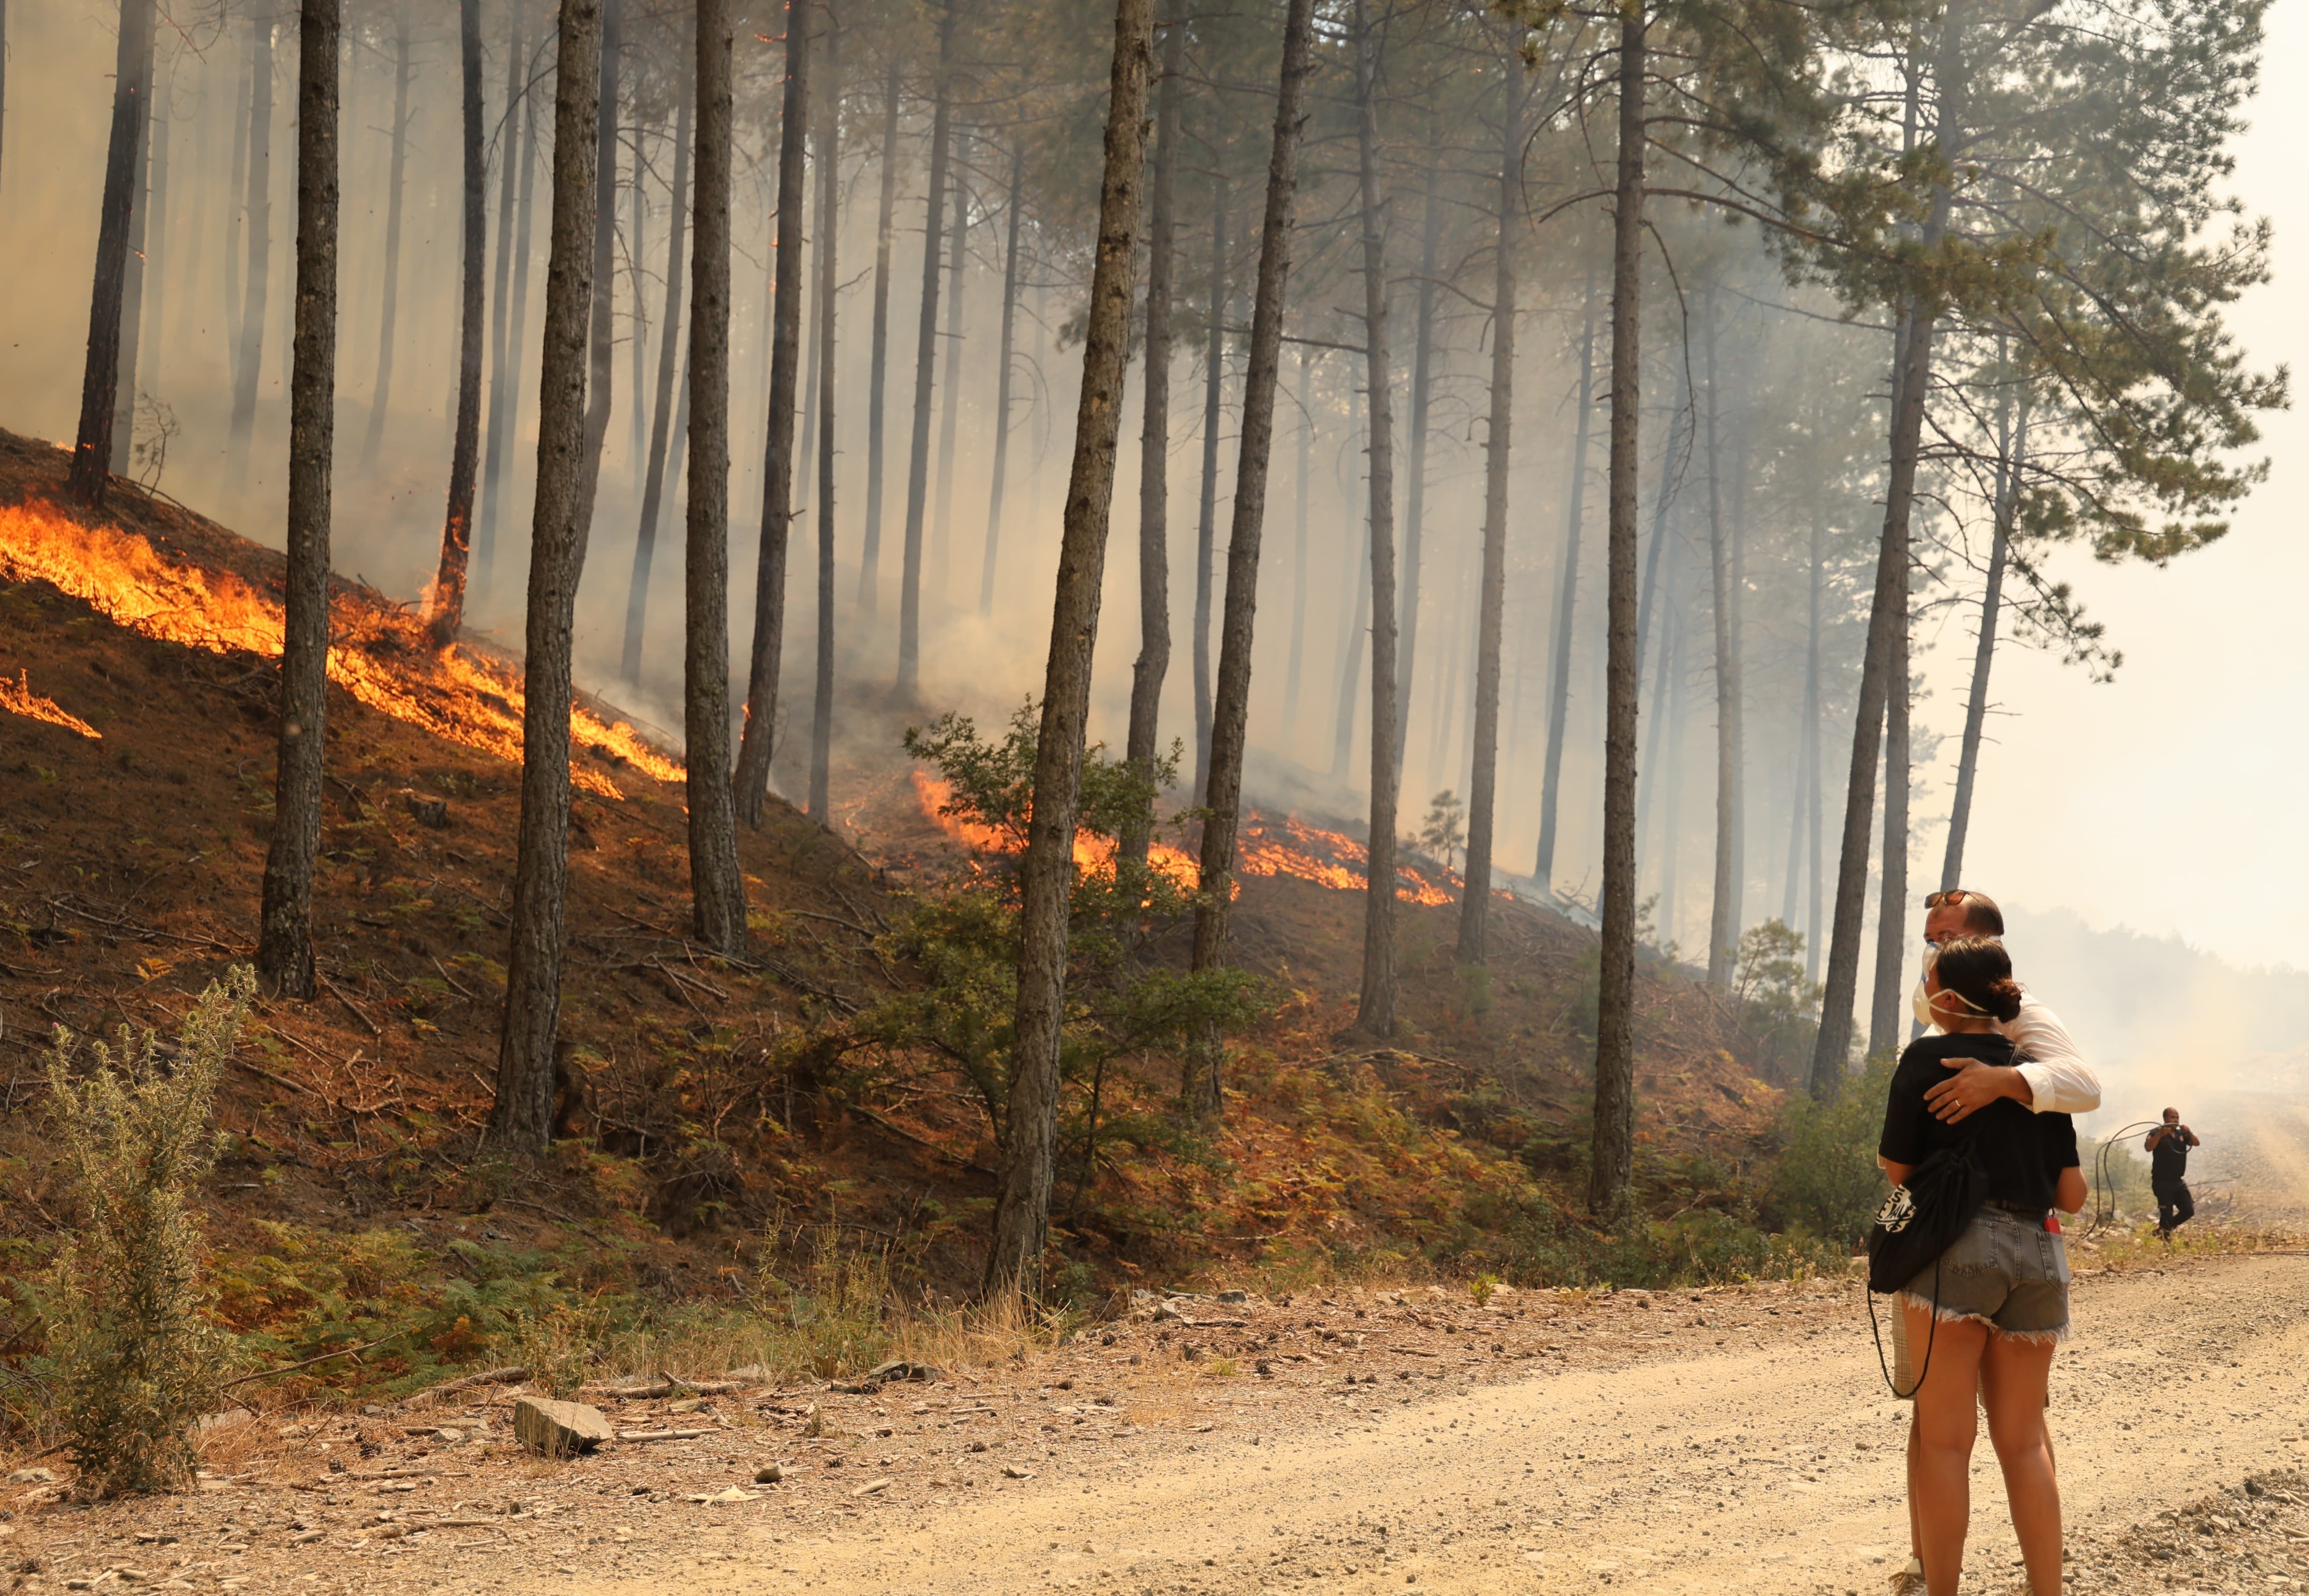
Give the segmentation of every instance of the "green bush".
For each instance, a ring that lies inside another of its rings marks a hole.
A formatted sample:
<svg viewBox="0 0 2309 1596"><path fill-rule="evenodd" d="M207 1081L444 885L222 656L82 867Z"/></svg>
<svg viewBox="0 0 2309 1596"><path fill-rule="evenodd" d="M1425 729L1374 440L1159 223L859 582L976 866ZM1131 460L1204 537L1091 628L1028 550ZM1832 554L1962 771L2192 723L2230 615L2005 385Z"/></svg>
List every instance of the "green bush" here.
<svg viewBox="0 0 2309 1596"><path fill-rule="evenodd" d="M217 1147L209 1127L219 1080L240 1030L255 981L246 966L203 992L172 1049L121 1027L117 1054L99 1041L91 1045L95 1068L77 1081L71 1071L77 1039L60 1027L48 1065L52 1106L80 1219L77 1233L54 1262L48 1313L57 1406L84 1494L162 1491L183 1485L193 1469L192 1428L217 1402L228 1341L205 1321L199 1275L200 1231L190 1208L191 1191L212 1166Z"/></svg>
<svg viewBox="0 0 2309 1596"><path fill-rule="evenodd" d="M1782 1111L1779 1130L1780 1149L1767 1183L1766 1212L1777 1223L1843 1247L1847 1253L1857 1249L1886 1191L1884 1179L1874 1160L1895 1058L1888 1054L1871 1059L1861 1072L1847 1079L1837 1098L1822 1105L1800 1091L1791 1093Z"/></svg>

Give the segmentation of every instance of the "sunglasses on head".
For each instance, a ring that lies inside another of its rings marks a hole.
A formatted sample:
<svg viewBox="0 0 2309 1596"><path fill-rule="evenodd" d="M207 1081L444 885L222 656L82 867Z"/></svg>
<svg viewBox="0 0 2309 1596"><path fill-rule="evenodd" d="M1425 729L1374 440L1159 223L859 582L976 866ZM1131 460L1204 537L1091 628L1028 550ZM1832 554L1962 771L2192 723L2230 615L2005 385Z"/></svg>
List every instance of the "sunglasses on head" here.
<svg viewBox="0 0 2309 1596"><path fill-rule="evenodd" d="M1924 906L1928 910L1949 906L1959 906L1971 898L1977 896L1967 889L1957 889L1929 893L1924 899Z"/></svg>

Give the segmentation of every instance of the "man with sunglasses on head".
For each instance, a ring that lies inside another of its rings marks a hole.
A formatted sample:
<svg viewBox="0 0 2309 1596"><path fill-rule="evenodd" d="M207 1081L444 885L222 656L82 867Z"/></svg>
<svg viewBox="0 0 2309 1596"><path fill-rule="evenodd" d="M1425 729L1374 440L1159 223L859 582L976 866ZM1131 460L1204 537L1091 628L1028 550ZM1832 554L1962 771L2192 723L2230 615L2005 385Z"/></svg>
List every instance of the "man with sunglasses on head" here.
<svg viewBox="0 0 2309 1596"><path fill-rule="evenodd" d="M2036 1113L2088 1114L2100 1107L2101 1089L2097 1076L2053 1011L2032 994L2023 996L2019 1016L1994 1028L2014 1045L2018 1063L2011 1066L1993 1066L1976 1061L1951 1060L1952 1074L1926 1093L1927 1106L1941 1121L1955 1123L2000 1098L2010 1097ZM2003 936L2004 924L1994 900L1977 891L1959 889L1928 894L1924 933L1929 963L1941 942L1961 936ZM1930 1028L1933 1024L1921 975L1913 1004L1919 1022Z"/></svg>

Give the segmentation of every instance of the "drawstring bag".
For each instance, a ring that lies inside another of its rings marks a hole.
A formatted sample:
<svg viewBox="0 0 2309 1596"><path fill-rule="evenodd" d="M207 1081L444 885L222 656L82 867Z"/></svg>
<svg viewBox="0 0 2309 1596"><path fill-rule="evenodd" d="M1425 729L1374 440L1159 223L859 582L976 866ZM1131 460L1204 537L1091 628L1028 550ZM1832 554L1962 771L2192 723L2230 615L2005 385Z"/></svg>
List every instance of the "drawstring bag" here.
<svg viewBox="0 0 2309 1596"><path fill-rule="evenodd" d="M1906 1183L1894 1186L1877 1213L1866 1238L1872 1332L1876 1336L1881 1366L1883 1361L1881 1332L1876 1331L1872 1295L1898 1293L1929 1267L1934 1271L1934 1298L1938 1297L1939 1263L1987 1201L1987 1176L1968 1135L1962 1142L1928 1154L1911 1172ZM1883 1370L1889 1389L1899 1401L1913 1399L1927 1375L1939 1320L1936 1311L1923 1364L1908 1391L1901 1392L1888 1368Z"/></svg>

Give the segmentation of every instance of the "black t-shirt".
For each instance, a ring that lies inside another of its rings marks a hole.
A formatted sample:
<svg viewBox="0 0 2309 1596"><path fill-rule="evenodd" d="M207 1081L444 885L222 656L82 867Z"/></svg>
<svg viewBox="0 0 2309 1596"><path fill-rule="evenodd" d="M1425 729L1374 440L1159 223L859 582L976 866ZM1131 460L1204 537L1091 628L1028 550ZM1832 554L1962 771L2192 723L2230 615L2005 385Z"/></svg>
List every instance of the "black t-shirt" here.
<svg viewBox="0 0 2309 1596"><path fill-rule="evenodd" d="M2151 1151L2152 1180L2156 1182L2171 1182L2183 1180L2185 1176L2189 1148L2178 1127L2169 1127Z"/></svg>
<svg viewBox="0 0 2309 1596"><path fill-rule="evenodd" d="M2011 1064L2015 1054L2010 1040L1990 1034L1954 1034L1922 1037L1905 1049L1892 1079L1879 1151L1885 1158L1914 1167L1931 1153L1970 1140L1986 1175L1988 1198L2032 1209L2052 1209L2061 1170L2080 1164L2073 1122L2066 1114L2037 1113L2010 1098L2000 1098L1954 1125L1940 1121L1924 1104L1926 1091L1953 1073L1942 1061L1971 1057L1998 1067Z"/></svg>

